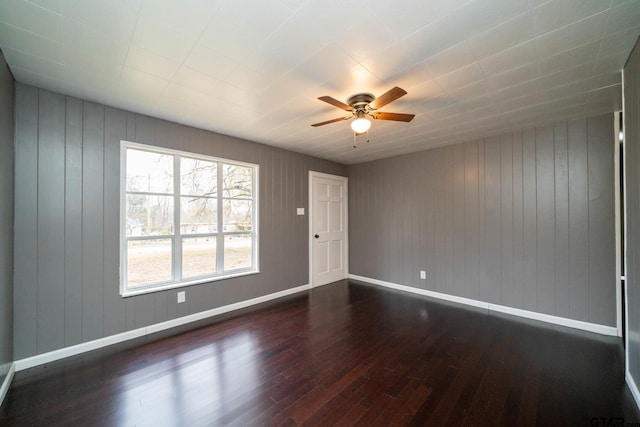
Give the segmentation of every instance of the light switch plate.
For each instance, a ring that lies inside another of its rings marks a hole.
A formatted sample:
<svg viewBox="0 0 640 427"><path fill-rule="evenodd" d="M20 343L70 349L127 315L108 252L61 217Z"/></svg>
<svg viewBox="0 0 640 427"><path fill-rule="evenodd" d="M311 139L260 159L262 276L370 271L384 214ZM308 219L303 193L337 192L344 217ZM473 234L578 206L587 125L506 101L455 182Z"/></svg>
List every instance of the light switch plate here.
<svg viewBox="0 0 640 427"><path fill-rule="evenodd" d="M297 215L304 215L305 213L305 208L297 208Z"/></svg>

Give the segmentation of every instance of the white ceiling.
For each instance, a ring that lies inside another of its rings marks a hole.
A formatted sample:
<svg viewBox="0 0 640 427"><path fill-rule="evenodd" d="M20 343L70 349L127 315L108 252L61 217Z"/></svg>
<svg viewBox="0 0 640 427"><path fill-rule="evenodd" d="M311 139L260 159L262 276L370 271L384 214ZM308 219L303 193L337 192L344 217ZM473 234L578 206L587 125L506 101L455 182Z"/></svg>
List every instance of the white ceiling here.
<svg viewBox="0 0 640 427"><path fill-rule="evenodd" d="M553 122L559 120L621 109L621 70L640 32L640 0L263 0L1 0L0 5L0 46L17 81L43 88L259 142L350 164ZM379 95L394 86L402 87L409 93L380 111L417 114L411 123L374 121L370 134L371 142L352 149L353 136L347 121L316 128L310 124L343 116L344 112L316 99L326 94L345 102L349 96L363 91Z"/></svg>

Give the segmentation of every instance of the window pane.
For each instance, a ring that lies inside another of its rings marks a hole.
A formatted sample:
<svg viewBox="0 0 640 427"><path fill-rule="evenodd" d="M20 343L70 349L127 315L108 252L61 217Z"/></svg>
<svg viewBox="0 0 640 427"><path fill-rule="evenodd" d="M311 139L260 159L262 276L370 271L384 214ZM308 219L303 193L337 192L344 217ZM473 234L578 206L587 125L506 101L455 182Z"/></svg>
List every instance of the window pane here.
<svg viewBox="0 0 640 427"><path fill-rule="evenodd" d="M127 148L126 175L126 191L132 191L162 193L173 193L173 155L155 153Z"/></svg>
<svg viewBox="0 0 640 427"><path fill-rule="evenodd" d="M152 196L132 194L126 195L126 232L127 236L140 236L163 235L173 234L173 197L167 196Z"/></svg>
<svg viewBox="0 0 640 427"><path fill-rule="evenodd" d="M224 237L224 271L250 267L253 265L252 260L252 238L250 234L243 234L241 235L229 235Z"/></svg>
<svg viewBox="0 0 640 427"><path fill-rule="evenodd" d="M128 262L127 271L128 287L133 288L159 282L172 281L172 247L170 239L155 239L153 240L143 240L129 241L127 254Z"/></svg>
<svg viewBox="0 0 640 427"><path fill-rule="evenodd" d="M181 158L181 193L185 195L215 196L217 188L217 164L213 162L188 158Z"/></svg>
<svg viewBox="0 0 640 427"><path fill-rule="evenodd" d="M224 197L233 198L252 198L252 184L253 168L227 164L223 164L223 173Z"/></svg>
<svg viewBox="0 0 640 427"><path fill-rule="evenodd" d="M248 231L252 229L252 201L248 200L223 200L223 215L224 227L223 231L227 232L240 231Z"/></svg>
<svg viewBox="0 0 640 427"><path fill-rule="evenodd" d="M191 234L212 233L217 232L217 199L190 197L181 197L181 234Z"/></svg>
<svg viewBox="0 0 640 427"><path fill-rule="evenodd" d="M188 238L183 239L182 254L182 261L183 277L194 277L214 274L216 271L216 238L212 236L210 237Z"/></svg>

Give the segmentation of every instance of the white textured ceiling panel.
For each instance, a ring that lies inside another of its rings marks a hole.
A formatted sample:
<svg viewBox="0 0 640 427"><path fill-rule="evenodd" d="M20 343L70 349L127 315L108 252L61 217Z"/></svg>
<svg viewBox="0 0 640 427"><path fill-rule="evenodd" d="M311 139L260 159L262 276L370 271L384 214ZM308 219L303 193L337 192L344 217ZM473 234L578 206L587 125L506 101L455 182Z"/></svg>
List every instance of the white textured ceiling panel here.
<svg viewBox="0 0 640 427"><path fill-rule="evenodd" d="M349 164L371 160L566 119L621 109L621 70L640 33L640 0L330 0L275 0L256 2L232 0L4 0L0 1L0 46L17 81L190 125ZM373 121L369 143L352 149L353 136L347 120L314 129L311 124L344 116L344 112L316 99L324 94L345 102L353 94L364 92L380 95L396 85L409 93L380 111L417 114L411 123Z"/></svg>

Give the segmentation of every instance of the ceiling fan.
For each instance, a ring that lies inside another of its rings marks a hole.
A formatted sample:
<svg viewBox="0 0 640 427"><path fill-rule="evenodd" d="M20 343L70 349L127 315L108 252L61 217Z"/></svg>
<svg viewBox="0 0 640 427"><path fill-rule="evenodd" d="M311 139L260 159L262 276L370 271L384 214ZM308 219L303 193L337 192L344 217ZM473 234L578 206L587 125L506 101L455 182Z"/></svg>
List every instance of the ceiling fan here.
<svg viewBox="0 0 640 427"><path fill-rule="evenodd" d="M406 91L398 87L394 87L379 97L377 98L371 94L367 93L355 94L348 99L346 104L330 96L323 96L318 99L351 113L347 116L318 123L312 124L313 127L317 127L354 118L356 119L351 123L351 127L356 135L364 133L368 131L371 125L370 119L410 122L415 116L414 114L389 113L376 111L380 108L407 94Z"/></svg>

